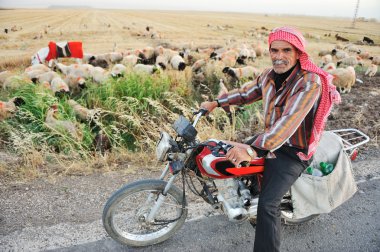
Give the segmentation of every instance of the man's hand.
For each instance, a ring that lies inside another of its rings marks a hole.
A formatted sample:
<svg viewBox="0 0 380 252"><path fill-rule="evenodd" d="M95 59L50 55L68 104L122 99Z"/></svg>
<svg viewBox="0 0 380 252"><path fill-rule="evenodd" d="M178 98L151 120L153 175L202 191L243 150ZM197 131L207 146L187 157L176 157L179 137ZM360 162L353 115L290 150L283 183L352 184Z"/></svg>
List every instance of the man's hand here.
<svg viewBox="0 0 380 252"><path fill-rule="evenodd" d="M213 111L218 105L217 101L213 101L211 102L202 102L200 106L201 109L204 109L208 111L206 114L206 115Z"/></svg>
<svg viewBox="0 0 380 252"><path fill-rule="evenodd" d="M229 150L226 154L226 158L228 158L236 167L240 167L240 164L245 161L248 162L250 162L254 157L253 158L248 154L247 149L248 148L250 148L250 146L245 144L232 142L228 141L224 141L227 142L229 144L233 145L234 147ZM256 155L254 156L257 156L256 152L253 150L252 150Z"/></svg>

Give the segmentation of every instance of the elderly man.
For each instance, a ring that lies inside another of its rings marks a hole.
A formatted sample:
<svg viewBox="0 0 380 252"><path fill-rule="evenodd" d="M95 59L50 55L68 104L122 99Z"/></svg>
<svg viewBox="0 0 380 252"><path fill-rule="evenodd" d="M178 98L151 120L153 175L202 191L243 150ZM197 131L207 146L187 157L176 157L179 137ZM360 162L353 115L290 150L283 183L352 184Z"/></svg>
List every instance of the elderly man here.
<svg viewBox="0 0 380 252"><path fill-rule="evenodd" d="M227 110L230 105L236 105L249 104L259 100L263 100L263 106L265 126L265 131L257 135L245 144L230 142L235 146L227 154L227 158L237 166L244 161L249 161L257 156L265 156L265 168L258 207L256 233L254 251L259 252L280 251L280 236L281 214L279 206L282 198L310 162L323 130L325 122L334 102L339 102L340 97L331 83L331 76L319 68L310 61L305 49L305 39L296 29L288 27L282 27L273 30L269 36L269 49L273 67L264 71L256 80L246 83L239 89L233 90L220 96L216 101L202 103L201 107L210 112L218 106Z"/></svg>

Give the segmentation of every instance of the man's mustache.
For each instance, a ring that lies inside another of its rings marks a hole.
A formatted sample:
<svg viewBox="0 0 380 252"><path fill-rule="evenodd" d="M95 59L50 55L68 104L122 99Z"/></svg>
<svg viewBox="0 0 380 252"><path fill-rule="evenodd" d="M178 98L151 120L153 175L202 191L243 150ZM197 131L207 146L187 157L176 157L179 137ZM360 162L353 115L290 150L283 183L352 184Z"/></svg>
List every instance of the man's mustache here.
<svg viewBox="0 0 380 252"><path fill-rule="evenodd" d="M274 60L272 61L273 65L276 65L285 64L285 65L289 64L289 61L285 60Z"/></svg>

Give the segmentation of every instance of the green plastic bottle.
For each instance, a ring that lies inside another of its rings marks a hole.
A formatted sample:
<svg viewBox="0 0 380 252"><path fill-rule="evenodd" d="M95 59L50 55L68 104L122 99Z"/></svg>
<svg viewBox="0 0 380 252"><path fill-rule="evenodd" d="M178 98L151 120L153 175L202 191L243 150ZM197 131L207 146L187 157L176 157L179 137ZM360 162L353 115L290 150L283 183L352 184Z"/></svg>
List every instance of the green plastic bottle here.
<svg viewBox="0 0 380 252"><path fill-rule="evenodd" d="M324 175L328 175L329 174L333 171L334 167L333 164L325 162L320 162L320 164L321 170Z"/></svg>
<svg viewBox="0 0 380 252"><path fill-rule="evenodd" d="M307 167L306 170L307 174L314 176L322 177L323 175L323 174L319 169L311 167L311 166Z"/></svg>

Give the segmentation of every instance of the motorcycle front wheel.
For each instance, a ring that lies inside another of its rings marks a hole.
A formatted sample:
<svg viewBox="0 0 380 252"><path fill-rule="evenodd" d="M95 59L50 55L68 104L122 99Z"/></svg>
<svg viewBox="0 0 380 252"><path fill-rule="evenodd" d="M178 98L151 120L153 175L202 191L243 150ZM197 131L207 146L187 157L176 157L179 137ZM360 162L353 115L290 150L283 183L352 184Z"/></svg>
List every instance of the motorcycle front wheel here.
<svg viewBox="0 0 380 252"><path fill-rule="evenodd" d="M187 208L183 208L183 192L173 185L168 192L163 203L157 212L152 223L145 220L156 201L163 191L167 182L160 180L141 180L126 185L114 193L107 202L104 208L102 217L104 226L108 234L115 240L123 244L136 247L153 245L164 241L171 237L184 223L187 216Z"/></svg>

